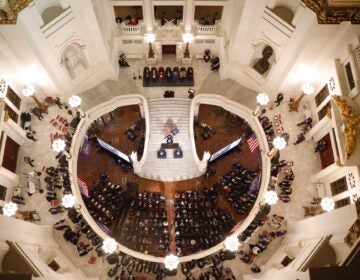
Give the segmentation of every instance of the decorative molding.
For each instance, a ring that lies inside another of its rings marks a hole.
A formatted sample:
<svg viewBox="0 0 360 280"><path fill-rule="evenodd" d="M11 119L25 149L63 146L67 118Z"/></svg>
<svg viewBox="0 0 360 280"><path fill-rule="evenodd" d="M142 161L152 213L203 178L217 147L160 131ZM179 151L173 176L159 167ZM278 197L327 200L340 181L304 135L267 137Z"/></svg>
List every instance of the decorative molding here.
<svg viewBox="0 0 360 280"><path fill-rule="evenodd" d="M302 0L303 3L310 9L316 13L319 24L338 24L343 21L349 21L353 24L360 24L360 7L338 6L334 7L329 5L328 0Z"/></svg>
<svg viewBox="0 0 360 280"><path fill-rule="evenodd" d="M3 5L0 6L0 24L16 24L18 13L27 7L32 1L33 0L7 0L9 1L4 1Z"/></svg>
<svg viewBox="0 0 360 280"><path fill-rule="evenodd" d="M344 149L346 154L345 155L346 159L349 159L354 153L356 149L357 135L357 131L360 124L360 116L357 116L353 108L347 104L346 100L344 100L339 97L334 97L333 99L337 107L341 114L343 121L344 125L344 129L345 139L346 140Z"/></svg>

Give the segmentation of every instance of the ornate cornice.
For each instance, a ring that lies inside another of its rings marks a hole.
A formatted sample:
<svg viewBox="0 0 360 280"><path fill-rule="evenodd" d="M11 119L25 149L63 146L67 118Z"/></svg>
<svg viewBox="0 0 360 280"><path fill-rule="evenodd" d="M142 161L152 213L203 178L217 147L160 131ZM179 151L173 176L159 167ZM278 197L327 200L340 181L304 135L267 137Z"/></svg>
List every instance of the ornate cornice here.
<svg viewBox="0 0 360 280"><path fill-rule="evenodd" d="M360 24L360 5L356 7L354 6L341 7L337 6L330 6L327 0L302 0L303 3L317 14L318 24L338 24L343 21L349 21L353 24Z"/></svg>
<svg viewBox="0 0 360 280"><path fill-rule="evenodd" d="M16 24L18 13L27 7L32 1L33 0L2 0L0 4L0 24Z"/></svg>
<svg viewBox="0 0 360 280"><path fill-rule="evenodd" d="M337 96L333 98L334 101L342 117L344 125L344 129L345 139L346 140L344 149L346 154L346 159L349 159L354 153L356 149L357 145L356 146L358 130L360 123L360 117L356 115L356 114L353 108L347 104L346 100L344 100Z"/></svg>

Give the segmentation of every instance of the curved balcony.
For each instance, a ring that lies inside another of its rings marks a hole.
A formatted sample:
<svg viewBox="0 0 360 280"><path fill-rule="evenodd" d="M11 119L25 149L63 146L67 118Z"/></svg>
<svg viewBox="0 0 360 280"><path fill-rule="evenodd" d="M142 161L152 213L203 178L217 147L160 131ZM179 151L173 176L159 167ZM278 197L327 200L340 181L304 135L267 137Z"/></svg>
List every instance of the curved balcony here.
<svg viewBox="0 0 360 280"><path fill-rule="evenodd" d="M107 102L100 104L86 112L86 117L81 120L74 135L70 151L72 158L69 162L69 168L72 191L77 201L79 210L84 218L99 237L104 240L109 237L94 220L88 211L83 201L77 182L77 167L79 151L88 127L95 119L121 106L140 104L142 105L145 113L146 129L144 155L139 164L142 164L146 158L147 144L149 137L149 115L147 101L141 95L130 95L126 96L119 96ZM204 104L219 106L226 110L243 118L251 127L257 136L262 154L261 158L262 168L262 178L259 193L256 202L247 217L242 221L233 234L239 234L244 231L253 220L258 212L263 201L263 197L268 185L270 178L270 169L271 167L270 158L266 155L269 149L264 132L257 118L253 116L251 109L218 95L202 94L197 96L192 100L190 114L190 136L192 140L192 148L195 161L199 162L195 146L193 131L193 119L198 106ZM118 249L124 253L137 258L152 262L162 263L164 258L150 255L130 249L119 243ZM223 241L215 246L206 250L193 254L182 257L180 257L180 262L185 262L202 258L217 252L223 249Z"/></svg>

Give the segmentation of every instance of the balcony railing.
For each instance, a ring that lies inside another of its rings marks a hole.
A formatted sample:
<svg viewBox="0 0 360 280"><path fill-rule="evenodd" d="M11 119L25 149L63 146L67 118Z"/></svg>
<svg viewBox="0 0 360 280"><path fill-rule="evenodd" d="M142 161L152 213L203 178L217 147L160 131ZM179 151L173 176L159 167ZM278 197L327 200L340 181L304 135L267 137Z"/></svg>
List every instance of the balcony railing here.
<svg viewBox="0 0 360 280"><path fill-rule="evenodd" d="M197 20L197 22L195 22L195 32L198 34L217 34L219 29L220 23L220 21L215 21L217 22L213 25L204 25L200 24Z"/></svg>
<svg viewBox="0 0 360 280"><path fill-rule="evenodd" d="M122 34L140 34L142 30L142 23L140 20L139 23L136 25L126 25L122 23L120 24L118 24L119 33Z"/></svg>

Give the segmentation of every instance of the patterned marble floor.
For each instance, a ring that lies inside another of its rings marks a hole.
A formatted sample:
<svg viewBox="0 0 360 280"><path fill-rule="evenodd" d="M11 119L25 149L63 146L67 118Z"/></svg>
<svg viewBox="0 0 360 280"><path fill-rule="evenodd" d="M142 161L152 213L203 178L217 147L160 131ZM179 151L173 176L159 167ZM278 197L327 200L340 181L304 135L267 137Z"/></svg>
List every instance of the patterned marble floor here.
<svg viewBox="0 0 360 280"><path fill-rule="evenodd" d="M266 115L271 118L275 115L281 114L283 123L283 128L290 136L289 145L281 153L281 159L294 160L294 165L293 169L296 177L293 186L292 202L288 203L278 202L272 211L285 216L287 223L292 223L303 218L303 211L302 206L308 204L316 192L314 188L309 181L310 175L320 170L321 167L319 155L313 152L313 148L314 144L312 139L308 139L299 145L293 145L299 132L299 128L295 125L306 117L302 109L299 113L289 112L286 102L288 98L286 98L279 107L267 111ZM39 141L35 142L30 141L21 147L19 153L17 171L21 178L22 183L25 187L26 179L24 173L35 169L24 163L23 156L28 156L33 157L36 171L42 171L43 167L56 165L55 157L56 153L51 150L50 143L50 134L57 131L49 122L59 114L66 117L70 122L71 118L67 113L65 109L61 110L55 106L49 109L49 115L44 115L44 119L40 121L34 117L31 125L37 132L36 137ZM54 236L69 258L77 267L82 267L88 276L98 276L102 279L107 279L106 272L109 266L98 259L97 265L87 265L88 257L79 258L75 247L68 245L57 232ZM25 194L26 204L19 209L23 210L37 210L42 218L39 224L52 224L62 218L66 214L51 215L48 211L50 205L45 199L46 192L41 194L37 192L30 197ZM194 60L193 64L195 76L195 90L200 89L203 81L210 73L209 64L206 64L200 60ZM150 98L160 97L163 95L165 88L145 88L141 86L142 80L136 80L138 88L145 97ZM238 257L234 260L229 262L238 278L236 279L241 279L241 273L245 273L249 271L249 267L243 264ZM129 68L120 70L120 76L122 71L132 78L132 73L136 73L144 67L144 62L140 60L131 60ZM176 97L187 97L187 92L188 88L166 88L174 90ZM176 66L181 65L170 58L164 58L163 62L155 66ZM183 279L179 272L177 277L172 279ZM271 254L270 250L267 255Z"/></svg>

